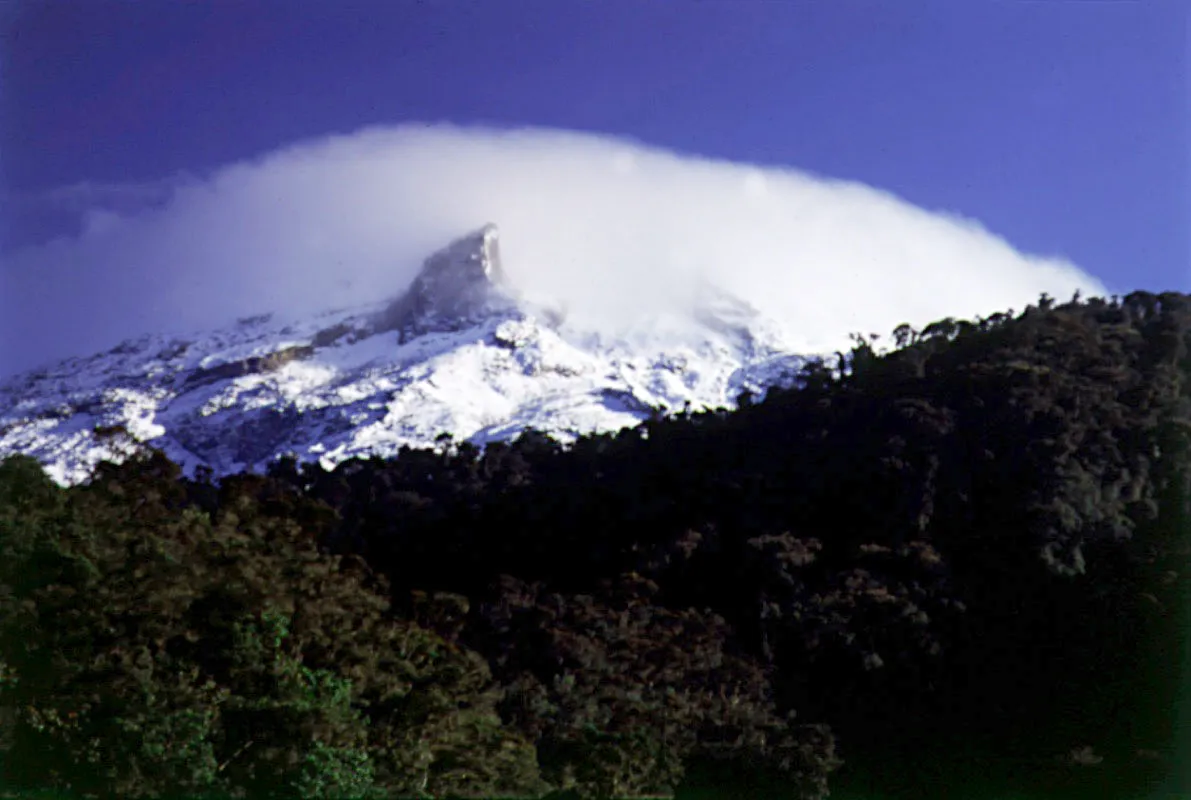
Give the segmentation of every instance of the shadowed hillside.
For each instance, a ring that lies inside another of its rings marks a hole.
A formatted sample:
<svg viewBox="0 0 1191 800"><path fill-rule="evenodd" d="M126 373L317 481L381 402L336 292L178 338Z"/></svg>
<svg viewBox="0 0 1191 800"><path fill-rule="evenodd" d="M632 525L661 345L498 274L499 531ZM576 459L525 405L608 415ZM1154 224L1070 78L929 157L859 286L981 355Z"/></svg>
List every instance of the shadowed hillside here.
<svg viewBox="0 0 1191 800"><path fill-rule="evenodd" d="M1137 293L1124 298L1040 302L1022 313L896 329L892 351L861 335L835 365L811 363L796 386L725 411L667 417L563 446L536 432L482 450L444 438L437 450L403 450L398 458L347 461L332 471L283 459L265 475L186 477L159 453L146 450L122 465L102 464L87 485L59 489L27 458L0 464L0 747L5 787L65 789L93 797L159 797L209 793L247 797L541 796L568 791L582 797L673 796L715 785L821 799L829 788L893 798L975 797L984 791L1019 790L1047 797L1141 798L1175 769L1175 710L1191 595L1191 296Z"/></svg>

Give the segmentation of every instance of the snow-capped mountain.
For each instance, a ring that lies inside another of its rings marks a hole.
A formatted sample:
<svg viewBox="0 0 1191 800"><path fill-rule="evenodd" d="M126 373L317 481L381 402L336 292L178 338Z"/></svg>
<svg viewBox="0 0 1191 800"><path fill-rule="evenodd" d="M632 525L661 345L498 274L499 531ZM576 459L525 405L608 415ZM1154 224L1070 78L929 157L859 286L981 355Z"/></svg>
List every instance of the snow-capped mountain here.
<svg viewBox="0 0 1191 800"><path fill-rule="evenodd" d="M329 466L357 455L394 456L402 446L432 446L440 433L479 444L512 438L531 426L565 441L585 432L617 430L647 418L654 411L730 407L744 389L761 395L768 386L791 382L805 361L782 330L746 304L710 286L701 287L695 312L648 319L614 336L569 324L561 311L525 300L510 284L501 266L497 228L489 224L428 258L410 288L390 302L322 314L299 324L278 324L268 315L243 319L233 327L196 339L144 336L92 357L72 359L0 384L0 456L19 451L39 459L59 483L82 482L99 459L120 457L120 441L102 431L121 428L134 438L158 448L188 469L207 464L219 474L263 466L285 452Z"/></svg>

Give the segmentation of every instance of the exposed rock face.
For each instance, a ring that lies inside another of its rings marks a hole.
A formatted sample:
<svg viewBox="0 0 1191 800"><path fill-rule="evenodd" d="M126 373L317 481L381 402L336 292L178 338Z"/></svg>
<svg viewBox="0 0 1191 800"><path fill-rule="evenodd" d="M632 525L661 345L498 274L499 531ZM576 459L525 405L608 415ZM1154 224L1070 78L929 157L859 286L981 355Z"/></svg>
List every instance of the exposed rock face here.
<svg viewBox="0 0 1191 800"><path fill-rule="evenodd" d="M189 375L185 382L185 387L189 389L224 380L255 374L273 372L296 360L308 358L315 352L315 346L303 345L287 347L262 356L255 356L225 363L212 367L199 369Z"/></svg>
<svg viewBox="0 0 1191 800"><path fill-rule="evenodd" d="M515 308L515 299L507 283L500 263L498 233L495 225L490 224L453 242L428 258L407 293L390 304L375 320L373 333L396 330L400 333L402 342L413 336L434 330L453 331L472 323L477 319L501 310Z"/></svg>

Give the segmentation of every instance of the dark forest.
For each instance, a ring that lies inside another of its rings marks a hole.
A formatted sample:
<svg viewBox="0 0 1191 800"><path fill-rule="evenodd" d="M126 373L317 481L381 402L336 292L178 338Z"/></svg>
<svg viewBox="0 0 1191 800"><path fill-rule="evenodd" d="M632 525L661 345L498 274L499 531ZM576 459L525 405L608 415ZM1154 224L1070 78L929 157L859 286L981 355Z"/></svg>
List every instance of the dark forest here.
<svg viewBox="0 0 1191 800"><path fill-rule="evenodd" d="M0 461L0 797L683 797L728 786L736 797L974 798L1012 789L1050 798L1143 798L1178 768L1176 714L1188 647L1191 558L1191 295L1140 293L1059 303L1045 295L1023 312L897 328L887 349L861 334L836 362L812 361L795 386L741 399L736 409L655 416L638 427L561 444L536 431L483 449L442 436L437 447L325 468L282 458L264 475L186 475L160 453L142 445L124 464L101 463L87 484L61 489L28 457Z"/></svg>

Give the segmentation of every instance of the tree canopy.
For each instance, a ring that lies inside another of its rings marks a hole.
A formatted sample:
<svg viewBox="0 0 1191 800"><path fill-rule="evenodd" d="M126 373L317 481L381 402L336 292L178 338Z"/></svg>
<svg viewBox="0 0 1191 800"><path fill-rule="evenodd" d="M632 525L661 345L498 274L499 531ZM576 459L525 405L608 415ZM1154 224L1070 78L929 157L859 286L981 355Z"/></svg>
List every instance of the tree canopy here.
<svg viewBox="0 0 1191 800"><path fill-rule="evenodd" d="M27 457L0 461L0 780L17 790L58 789L89 797L230 796L234 797L669 796L715 769L772 776L790 797L825 798L829 785L860 785L880 771L886 796L931 797L945 774L1000 774L1060 797L1132 797L1174 765L1174 711L1191 594L1191 297L1137 292L1124 298L1040 302L1020 313L896 328L891 350L860 334L835 369L811 362L797 384L728 410L655 416L638 427L562 445L539 433L481 449L454 443L326 468L282 458L264 475L186 476L158 452L144 448L121 464L102 464L86 485L60 489Z"/></svg>

